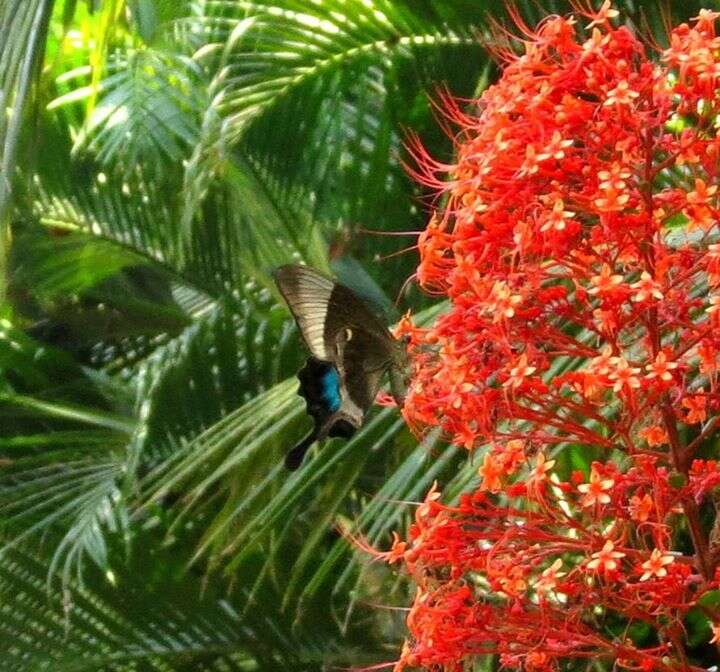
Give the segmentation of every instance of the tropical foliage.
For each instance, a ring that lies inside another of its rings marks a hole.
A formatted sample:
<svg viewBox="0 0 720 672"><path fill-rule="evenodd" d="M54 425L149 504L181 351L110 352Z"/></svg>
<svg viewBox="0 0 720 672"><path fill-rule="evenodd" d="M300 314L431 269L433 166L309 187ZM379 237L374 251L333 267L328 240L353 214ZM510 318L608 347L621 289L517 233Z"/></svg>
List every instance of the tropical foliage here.
<svg viewBox="0 0 720 672"><path fill-rule="evenodd" d="M0 372L0 575L3 670L308 670L373 665L397 658L405 632L403 611L414 589L346 541L340 528L372 545L387 545L390 531L401 528L437 478L450 500L477 481L476 468L461 449L443 443L434 431L417 441L395 409L378 409L352 441L323 445L307 467L289 476L280 457L305 431L307 423L293 377L303 358L296 330L272 286L269 270L285 261L302 261L337 275L393 318L400 316L393 302L418 262L413 254L389 256L416 241L370 233L417 232L427 224L428 192L408 177L407 133L419 134L432 156L452 158L452 144L434 107L442 89L470 99L496 75L483 41L499 2L421 0L0 0ZM663 39L663 14L657 6L626 2L626 19ZM411 282L398 304L428 320L437 311ZM565 13L568 2L517 3L531 24L550 11ZM672 9L686 18L698 12L693 2ZM587 469L590 458L578 450L567 457Z"/></svg>

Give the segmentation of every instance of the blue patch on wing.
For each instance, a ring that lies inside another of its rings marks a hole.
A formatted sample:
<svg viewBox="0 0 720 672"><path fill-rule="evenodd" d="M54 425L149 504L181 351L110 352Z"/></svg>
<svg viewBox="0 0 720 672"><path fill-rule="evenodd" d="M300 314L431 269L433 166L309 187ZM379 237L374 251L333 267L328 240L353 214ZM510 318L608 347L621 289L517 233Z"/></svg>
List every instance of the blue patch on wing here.
<svg viewBox="0 0 720 672"><path fill-rule="evenodd" d="M322 393L321 395L330 412L334 412L338 410L341 404L340 385L340 377L338 371L332 367L322 374L321 381Z"/></svg>

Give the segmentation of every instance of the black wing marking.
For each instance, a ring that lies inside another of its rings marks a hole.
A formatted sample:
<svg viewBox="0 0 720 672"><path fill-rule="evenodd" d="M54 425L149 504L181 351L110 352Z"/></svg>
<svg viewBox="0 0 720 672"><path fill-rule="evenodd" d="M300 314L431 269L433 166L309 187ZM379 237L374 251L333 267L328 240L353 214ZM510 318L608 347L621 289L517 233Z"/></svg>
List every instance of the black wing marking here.
<svg viewBox="0 0 720 672"><path fill-rule="evenodd" d="M377 341L373 336L362 330L353 331L349 329L342 334L338 349L341 353L340 362L341 372L346 394L363 415L367 412L372 405L380 387L382 377L390 364L387 352L383 349L377 350Z"/></svg>

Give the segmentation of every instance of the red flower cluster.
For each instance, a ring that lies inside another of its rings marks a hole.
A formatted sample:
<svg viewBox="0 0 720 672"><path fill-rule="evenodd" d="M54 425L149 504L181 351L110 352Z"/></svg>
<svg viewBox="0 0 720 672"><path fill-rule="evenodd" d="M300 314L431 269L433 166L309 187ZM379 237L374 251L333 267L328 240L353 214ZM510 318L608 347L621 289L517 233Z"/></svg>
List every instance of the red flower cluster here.
<svg viewBox="0 0 720 672"><path fill-rule="evenodd" d="M658 63L650 59L643 44L626 26L612 27L616 13L606 1L598 12L577 1L577 13L588 20L586 38L578 37L577 18L549 17L534 32L523 25L524 54L501 50L505 65L501 80L482 95L472 115L448 99L448 113L459 126L455 165L440 165L416 145L419 179L446 195L445 205L420 237L417 279L426 290L449 297L451 307L429 329L416 328L408 318L399 329L410 337L416 375L403 412L417 430L439 425L453 442L472 450L484 445L477 490L462 497L458 506L442 505L435 490L419 509L407 541L397 540L384 559L404 562L419 588L407 623L411 634L398 664L459 671L474 656L495 652L506 667L548 671L571 659L606 659L627 670L691 670L682 620L703 594L718 586L716 543L701 510L720 481L718 464L695 458L714 430L719 411L720 267L718 176L720 109L720 41L715 32L717 13L704 11L691 24L675 27ZM569 449L603 454L588 472L564 473L555 469L557 456ZM678 540L678 530L687 529L693 546Z"/></svg>

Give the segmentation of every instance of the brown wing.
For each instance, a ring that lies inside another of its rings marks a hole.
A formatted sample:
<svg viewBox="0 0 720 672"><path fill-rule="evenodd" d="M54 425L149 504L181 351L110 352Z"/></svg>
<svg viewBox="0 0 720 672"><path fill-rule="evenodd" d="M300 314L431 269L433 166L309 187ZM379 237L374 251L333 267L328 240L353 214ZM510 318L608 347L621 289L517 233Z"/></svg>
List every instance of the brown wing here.
<svg viewBox="0 0 720 672"><path fill-rule="evenodd" d="M314 269L299 265L285 265L274 271L274 278L298 325L304 340L312 355L321 360L338 362L338 344L345 340L351 343L355 340L352 350L360 356L361 351L368 360L369 368L374 368L377 362L390 362L393 354L394 339L382 321L348 288L326 277ZM348 329L351 335L350 339L345 339Z"/></svg>
<svg viewBox="0 0 720 672"><path fill-rule="evenodd" d="M380 387L382 377L390 365L390 360L386 353L374 351L374 339L362 330L349 331L345 333L341 350L342 354L340 365L342 369L342 375L346 393L350 400L365 414L372 405Z"/></svg>

